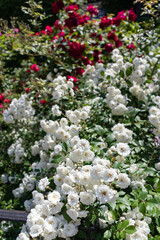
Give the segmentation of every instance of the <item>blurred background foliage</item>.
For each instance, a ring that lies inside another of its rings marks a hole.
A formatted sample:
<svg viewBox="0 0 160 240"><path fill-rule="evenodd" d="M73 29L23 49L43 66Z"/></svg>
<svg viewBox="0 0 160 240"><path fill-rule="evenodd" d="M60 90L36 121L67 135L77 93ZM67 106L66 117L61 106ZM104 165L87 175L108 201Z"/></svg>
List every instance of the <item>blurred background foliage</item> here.
<svg viewBox="0 0 160 240"><path fill-rule="evenodd" d="M24 14L22 10L21 9L22 6L27 7L28 7L28 4L26 4L26 0L0 0L0 18L7 20L9 23L10 25L11 21L11 17L16 17L18 20L19 21L27 22L28 24L28 19L29 19L28 15ZM42 0L42 4L44 11L46 14L46 16L50 16L42 22L42 25L43 27L47 25L53 25L53 24L56 19L56 14L55 16L52 12L52 3L55 1L47 0ZM39 0L35 0L35 2L39 3Z"/></svg>
<svg viewBox="0 0 160 240"><path fill-rule="evenodd" d="M144 4L149 2L152 6L155 1L158 2L157 6L159 6L160 5L160 1L156 0L88 0L88 4L92 4L96 5L97 4L100 8L100 13L99 17L111 13L116 14L120 11L124 10L128 10L132 7L134 7L134 12L135 10L137 17L138 15L137 21L148 21L148 19L150 19L151 14L150 16L149 12L144 15L141 18L140 15L142 11L142 7L144 7ZM28 4L26 4L27 0L0 0L0 18L7 20L9 23L9 27L11 27L11 17L15 17L19 20L17 21L22 21L26 23L30 20L30 16L26 14L22 11L21 7L28 7ZM41 0L42 4L43 9L42 13L46 14L47 18L42 21L41 22L41 29L44 29L46 25L54 26L53 25L53 24L57 18L57 15L53 14L52 9L52 4L57 0ZM34 30L33 26L30 25L31 29ZM37 4L40 0L35 0ZM160 14L160 8L159 10L159 16ZM76 3L78 4L78 0ZM150 8L149 11L151 10Z"/></svg>
<svg viewBox="0 0 160 240"><path fill-rule="evenodd" d="M22 6L23 6L27 7L26 0L0 0L0 18L2 18L9 21L10 23L10 18L13 17L17 17L19 21L27 21L28 17L22 12L21 7ZM116 0L102 0L100 1L88 0L89 5L90 4L98 2L100 2L102 3L102 7L105 13L113 13L115 14L122 10L126 10L132 7L133 5L133 0L120 0L122 1ZM56 18L56 17L52 12L52 3L56 1L52 0L42 0L42 5L45 12L47 16L51 16L50 17L43 21L43 26L50 25L52 25ZM35 0L35 2L38 2L38 0Z"/></svg>

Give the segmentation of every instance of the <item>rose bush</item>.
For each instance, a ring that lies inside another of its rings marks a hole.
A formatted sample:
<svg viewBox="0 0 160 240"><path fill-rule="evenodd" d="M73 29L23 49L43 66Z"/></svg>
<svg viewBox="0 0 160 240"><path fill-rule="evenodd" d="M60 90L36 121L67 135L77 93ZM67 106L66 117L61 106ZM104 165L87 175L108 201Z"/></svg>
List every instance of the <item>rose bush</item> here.
<svg viewBox="0 0 160 240"><path fill-rule="evenodd" d="M1 61L0 78L2 89L0 96L1 118L1 126L0 141L2 146L0 166L1 172L1 208L24 209L29 212L26 224L22 226L20 233L14 232L14 225L10 224L6 228L4 222L0 233L3 239L13 239L13 233L17 240L42 239L46 240L59 239L125 239L129 240L148 239L159 240L160 224L159 220L160 184L159 174L160 168L159 143L160 131L160 65L159 29L144 29L135 21L136 17L132 9L127 12L122 11L114 17L106 16L99 19L92 18L99 11L90 5L85 13L80 5L68 4L64 1L56 1L52 6L53 12L59 14L59 19L51 26L47 26L44 30L37 32L31 32L24 26L19 25L20 31L2 29L0 40Z"/></svg>

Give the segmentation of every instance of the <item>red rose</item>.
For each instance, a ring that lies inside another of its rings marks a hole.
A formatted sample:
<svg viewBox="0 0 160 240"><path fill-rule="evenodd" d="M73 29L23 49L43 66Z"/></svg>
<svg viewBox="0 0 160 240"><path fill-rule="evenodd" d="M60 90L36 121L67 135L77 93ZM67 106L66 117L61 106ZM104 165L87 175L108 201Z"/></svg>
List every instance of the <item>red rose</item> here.
<svg viewBox="0 0 160 240"><path fill-rule="evenodd" d="M87 9L87 11L92 15L90 16L94 15L97 16L99 12L97 8L98 7L92 6L94 5L89 5Z"/></svg>
<svg viewBox="0 0 160 240"><path fill-rule="evenodd" d="M117 49L118 48L122 46L123 42L118 39L115 41L115 45Z"/></svg>
<svg viewBox="0 0 160 240"><path fill-rule="evenodd" d="M76 67L76 72L78 75L82 75L84 73L84 69L80 67L78 67L77 69Z"/></svg>
<svg viewBox="0 0 160 240"><path fill-rule="evenodd" d="M128 13L129 20L131 21L135 21L136 19L136 15L133 9L134 8L131 8Z"/></svg>
<svg viewBox="0 0 160 240"><path fill-rule="evenodd" d="M93 54L94 58L94 61L97 62L100 60L100 56L98 56L102 53L100 51L96 50L95 49Z"/></svg>
<svg viewBox="0 0 160 240"><path fill-rule="evenodd" d="M35 64L34 64L30 66L30 69L36 72L40 71L39 70L38 66Z"/></svg>
<svg viewBox="0 0 160 240"><path fill-rule="evenodd" d="M56 2L52 4L52 10L54 14L56 14L60 11L59 10L63 9L64 5L63 0L58 0L60 1L56 1Z"/></svg>
<svg viewBox="0 0 160 240"><path fill-rule="evenodd" d="M54 24L54 27L57 29L63 30L61 29L63 29L63 25L62 27L59 20L56 20Z"/></svg>
<svg viewBox="0 0 160 240"><path fill-rule="evenodd" d="M84 65L92 65L94 63L86 57L82 56L82 61Z"/></svg>
<svg viewBox="0 0 160 240"><path fill-rule="evenodd" d="M43 100L40 101L41 104L44 105L48 102L47 101L43 99Z"/></svg>
<svg viewBox="0 0 160 240"><path fill-rule="evenodd" d="M3 101L5 98L4 94L2 93L0 96L0 101Z"/></svg>
<svg viewBox="0 0 160 240"><path fill-rule="evenodd" d="M126 20L126 16L124 15L125 11L124 10L120 12L119 12L115 18L113 18L113 23L114 25L119 26L122 21L122 20Z"/></svg>
<svg viewBox="0 0 160 240"><path fill-rule="evenodd" d="M60 36L59 37L59 38L63 38L64 40L65 36L65 33L62 31L56 35Z"/></svg>
<svg viewBox="0 0 160 240"><path fill-rule="evenodd" d="M100 34L97 36L100 42L101 40L102 42L103 38L101 34Z"/></svg>
<svg viewBox="0 0 160 240"><path fill-rule="evenodd" d="M77 11L79 9L78 5L71 5L65 8L66 12Z"/></svg>
<svg viewBox="0 0 160 240"><path fill-rule="evenodd" d="M67 76L67 80L71 80L71 78L73 82L76 83L78 81L76 77L72 76Z"/></svg>
<svg viewBox="0 0 160 240"><path fill-rule="evenodd" d="M0 102L0 108L3 108L3 106Z"/></svg>
<svg viewBox="0 0 160 240"><path fill-rule="evenodd" d="M47 35L47 32L45 30L41 30L41 34L43 35Z"/></svg>
<svg viewBox="0 0 160 240"><path fill-rule="evenodd" d="M7 99L6 99L2 102L7 103L11 103L11 100Z"/></svg>
<svg viewBox="0 0 160 240"><path fill-rule="evenodd" d="M69 18L65 19L65 26L69 28L69 29L73 27L77 27L80 23L81 16L75 12L69 13Z"/></svg>
<svg viewBox="0 0 160 240"><path fill-rule="evenodd" d="M82 15L80 19L79 20L79 24L83 25L88 22L88 20L91 18L87 15Z"/></svg>
<svg viewBox="0 0 160 240"><path fill-rule="evenodd" d="M81 58L83 53L85 49L85 45L81 45L81 43L73 42L71 43L69 43L70 48L69 48L68 52L69 50L69 55L75 59L77 59Z"/></svg>
<svg viewBox="0 0 160 240"><path fill-rule="evenodd" d="M117 38L116 34L113 32L109 32L107 38L109 39L107 40L111 40L115 41Z"/></svg>
<svg viewBox="0 0 160 240"><path fill-rule="evenodd" d="M136 47L132 42L131 44L126 46L127 49L130 50L135 50L136 48Z"/></svg>
<svg viewBox="0 0 160 240"><path fill-rule="evenodd" d="M106 16L104 17L102 17L101 20L100 25L99 23L100 28L104 29L106 27L110 26L112 24L112 20L110 19Z"/></svg>
<svg viewBox="0 0 160 240"><path fill-rule="evenodd" d="M24 89L26 93L27 93L32 89L28 88L26 88Z"/></svg>
<svg viewBox="0 0 160 240"><path fill-rule="evenodd" d="M113 46L110 44L106 44L104 47L107 52L109 53L113 51Z"/></svg>
<svg viewBox="0 0 160 240"><path fill-rule="evenodd" d="M51 28L48 24L45 28L45 30L49 36L52 32L52 26Z"/></svg>

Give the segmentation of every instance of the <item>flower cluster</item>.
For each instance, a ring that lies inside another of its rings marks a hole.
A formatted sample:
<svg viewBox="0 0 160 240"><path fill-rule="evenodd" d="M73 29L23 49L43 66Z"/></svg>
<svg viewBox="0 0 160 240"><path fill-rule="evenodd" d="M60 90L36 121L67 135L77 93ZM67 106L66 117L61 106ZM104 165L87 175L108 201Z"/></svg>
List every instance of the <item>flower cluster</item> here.
<svg viewBox="0 0 160 240"><path fill-rule="evenodd" d="M159 207L160 191L159 173L160 169L159 144L160 130L160 115L159 48L159 33L156 28L148 31L149 23L145 26L145 31L136 19L133 9L119 12L116 16L104 16L99 20L93 17L98 15L98 9L90 4L85 14L79 1L77 6L74 1L58 0L52 4L53 14L60 14L53 27L48 25L34 34L26 34L27 30L21 27L19 31L13 30L16 34L3 33L0 40L2 59L2 66L0 70L2 90L0 97L0 101L3 105L3 114L0 118L0 144L2 148L1 152L0 169L1 174L0 183L1 208L24 208L28 213L28 217L18 236L10 237L18 240L89 239L158 240L160 211ZM0 238L8 239L10 229L5 233L0 230ZM10 51L10 45L15 47Z"/></svg>
<svg viewBox="0 0 160 240"><path fill-rule="evenodd" d="M74 96L74 92L73 90L74 84L72 79L71 77L69 81L67 81L66 77L59 76L53 80L52 83L53 90L52 95L54 99L58 102L63 96L70 94L72 96Z"/></svg>
<svg viewBox="0 0 160 240"><path fill-rule="evenodd" d="M8 109L3 112L4 121L8 123L14 123L16 119L17 120L30 119L34 114L35 112L33 108L32 107L32 100L28 101L27 100L27 95L23 95L17 100L15 97L12 101Z"/></svg>
<svg viewBox="0 0 160 240"><path fill-rule="evenodd" d="M19 164L23 162L24 161L23 157L26 155L24 151L24 148L22 146L22 140L20 137L17 141L8 148L8 155L12 158L11 161L12 162L17 163L15 164Z"/></svg>
<svg viewBox="0 0 160 240"><path fill-rule="evenodd" d="M123 95L122 95L120 90L115 88L116 87L108 87L107 90L106 100L107 104L112 111L112 114L115 115L121 115L125 114L128 109L127 109L126 105L126 101Z"/></svg>
<svg viewBox="0 0 160 240"><path fill-rule="evenodd" d="M114 137L115 137L117 142L119 142L128 143L132 141L132 136L133 132L130 130L126 128L125 128L124 124L120 124L120 123L116 125L112 128L112 129Z"/></svg>

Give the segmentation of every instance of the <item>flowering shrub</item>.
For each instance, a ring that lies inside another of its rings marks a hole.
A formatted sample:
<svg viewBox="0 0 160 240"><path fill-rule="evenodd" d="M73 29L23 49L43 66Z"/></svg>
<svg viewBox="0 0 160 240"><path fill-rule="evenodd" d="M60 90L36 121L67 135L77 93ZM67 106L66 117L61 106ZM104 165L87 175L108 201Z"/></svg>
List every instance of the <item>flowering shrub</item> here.
<svg viewBox="0 0 160 240"><path fill-rule="evenodd" d="M24 209L29 213L26 224L22 225L21 232L16 236L16 240L42 239L46 240L59 239L119 239L134 240L143 239L158 240L160 231L159 219L160 215L160 181L159 177L160 165L159 147L160 127L160 72L159 68L160 50L158 39L159 35L158 30L144 31L139 24L135 22L136 18L132 8L128 12L122 11L114 17L105 16L98 20L91 18L98 13L98 9L90 5L87 9L87 13L81 12L81 8L77 5L65 5L64 1L59 0L52 4L53 12L61 14L53 27L48 26L43 30L35 33L20 31L15 33L11 30L7 32L2 31L0 39L0 47L2 54L1 84L3 88L0 97L2 131L0 141L3 146L0 165L2 172L1 176L2 208L9 208ZM6 194L8 187L11 193ZM9 223L8 230L13 227ZM6 236L4 230L1 235Z"/></svg>

